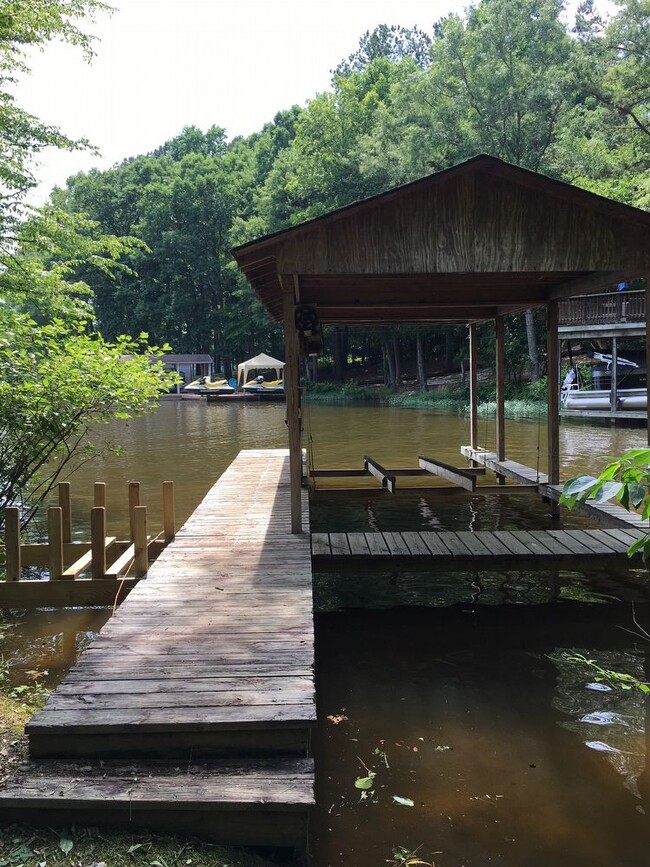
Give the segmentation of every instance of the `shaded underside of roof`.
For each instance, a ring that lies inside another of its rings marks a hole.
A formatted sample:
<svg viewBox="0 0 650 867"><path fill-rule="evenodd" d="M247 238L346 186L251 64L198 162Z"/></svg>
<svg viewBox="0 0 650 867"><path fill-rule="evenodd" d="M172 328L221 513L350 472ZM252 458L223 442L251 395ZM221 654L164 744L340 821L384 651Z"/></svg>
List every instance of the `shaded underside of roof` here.
<svg viewBox="0 0 650 867"><path fill-rule="evenodd" d="M282 291L292 291L297 302L317 305L322 324L459 323L483 320L547 303L551 299L589 293L624 280L650 273L650 215L483 155L455 167L233 250L239 266L275 321L282 320Z"/></svg>

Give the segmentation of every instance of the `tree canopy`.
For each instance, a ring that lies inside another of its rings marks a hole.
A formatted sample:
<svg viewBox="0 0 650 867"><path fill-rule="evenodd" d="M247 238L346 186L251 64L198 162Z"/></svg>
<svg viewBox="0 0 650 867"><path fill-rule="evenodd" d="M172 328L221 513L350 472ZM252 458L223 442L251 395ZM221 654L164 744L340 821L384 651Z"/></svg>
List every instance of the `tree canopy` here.
<svg viewBox="0 0 650 867"><path fill-rule="evenodd" d="M358 49L335 68L330 89L301 106L281 111L256 134L229 140L217 124L205 133L190 127L149 155L138 156L111 170L74 176L53 200L71 213L85 213L105 232L141 238L149 250L134 250L127 260L131 269L110 281L98 274L93 282L97 320L108 337L123 331L125 315L159 342L168 340L180 351L207 351L227 373L237 360L260 349L281 353L281 338L234 267L229 250L234 245L286 227L485 152L643 208L650 203L649 31L650 0L619 0L609 17L602 17L588 0L568 23L560 0L479 0L462 15L448 15L432 25L430 32L384 24L362 35ZM412 332L332 329L326 333L326 347L340 373L348 355L381 360L399 371L399 351L415 356L418 344ZM544 329L531 313L512 323L512 375L544 365L535 346ZM425 358L448 362L462 357L463 330L444 336L439 328L420 331Z"/></svg>

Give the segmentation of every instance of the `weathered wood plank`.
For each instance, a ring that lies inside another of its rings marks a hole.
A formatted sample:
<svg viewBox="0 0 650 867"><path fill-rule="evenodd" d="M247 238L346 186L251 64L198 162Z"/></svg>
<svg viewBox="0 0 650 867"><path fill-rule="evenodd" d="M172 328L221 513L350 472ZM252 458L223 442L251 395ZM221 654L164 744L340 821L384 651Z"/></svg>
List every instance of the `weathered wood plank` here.
<svg viewBox="0 0 650 867"><path fill-rule="evenodd" d="M474 491L476 487L476 475L461 469L453 467L447 464L429 457L422 455L418 457L419 466L429 472L455 484L469 491Z"/></svg>
<svg viewBox="0 0 650 867"><path fill-rule="evenodd" d="M84 736L91 752L101 754L104 748L98 738L104 736L114 753L121 742L146 751L148 732L173 751L174 738L186 745L189 734L220 733L221 744L236 744L236 732L259 731L259 742L271 749L303 748L315 718L310 534L291 535L289 466L285 450L258 450L241 453L223 475L141 582L140 591L123 605L28 726L35 754L53 754L52 750L83 752ZM295 731L287 741L270 734L282 728ZM301 493L304 525L308 526L307 498ZM334 535L334 551L341 540ZM318 549L318 537L311 545Z"/></svg>
<svg viewBox="0 0 650 867"><path fill-rule="evenodd" d="M384 531L382 534L392 557L411 558L411 552L401 533Z"/></svg>
<svg viewBox="0 0 650 867"><path fill-rule="evenodd" d="M381 533L378 533L366 533L364 534L371 558L390 558L390 551Z"/></svg>
<svg viewBox="0 0 650 867"><path fill-rule="evenodd" d="M326 533L311 533L312 556L330 556L331 552L329 539L329 535Z"/></svg>

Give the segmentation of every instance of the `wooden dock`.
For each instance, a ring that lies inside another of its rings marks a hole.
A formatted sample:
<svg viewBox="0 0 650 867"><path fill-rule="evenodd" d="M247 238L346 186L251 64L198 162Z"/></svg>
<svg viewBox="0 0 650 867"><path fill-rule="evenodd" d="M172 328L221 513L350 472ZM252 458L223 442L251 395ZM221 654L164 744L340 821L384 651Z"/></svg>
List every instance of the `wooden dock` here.
<svg viewBox="0 0 650 867"><path fill-rule="evenodd" d="M506 571L564 569L581 571L601 566L641 566L640 554L630 561L626 550L642 534L632 529L506 531L323 533L312 533L312 560L316 570L335 571L365 567L412 570L423 569L431 572L444 571Z"/></svg>
<svg viewBox="0 0 650 867"><path fill-rule="evenodd" d="M559 501L563 489L562 485L550 485L546 474L539 472L535 469L510 460L499 461L496 453L464 446L460 452L468 459L494 472L498 476L516 481L520 485L535 485L541 495L555 502ZM650 532L650 521L633 512L629 512L615 503L610 501L599 503L589 501L579 504L579 511L607 527L619 527L645 533Z"/></svg>
<svg viewBox="0 0 650 867"><path fill-rule="evenodd" d="M304 843L308 811L313 801L313 769L308 756L310 730L316 721L313 675L314 647L309 533L290 535L289 452L282 450L242 451L76 665L27 727L32 763L0 795L3 815L54 822L120 822L125 815L146 825L206 832L206 823L220 840L249 844L291 845ZM303 522L308 527L306 492L303 497Z"/></svg>

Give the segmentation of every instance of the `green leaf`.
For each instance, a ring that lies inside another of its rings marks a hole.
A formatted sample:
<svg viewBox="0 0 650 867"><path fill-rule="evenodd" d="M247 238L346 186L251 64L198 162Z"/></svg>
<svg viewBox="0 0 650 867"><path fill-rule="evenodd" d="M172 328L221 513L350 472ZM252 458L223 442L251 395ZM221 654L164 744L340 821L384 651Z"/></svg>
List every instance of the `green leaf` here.
<svg viewBox="0 0 650 867"><path fill-rule="evenodd" d="M582 475L569 480L563 487L563 494L567 496L571 496L584 494L598 482L598 479L592 476Z"/></svg>
<svg viewBox="0 0 650 867"><path fill-rule="evenodd" d="M618 495L624 485L620 482L612 481L604 481L595 491L592 497L595 502L604 502Z"/></svg>
<svg viewBox="0 0 650 867"><path fill-rule="evenodd" d="M68 854L73 850L74 844L71 839L62 837L59 841L59 847L64 854Z"/></svg>
<svg viewBox="0 0 650 867"><path fill-rule="evenodd" d="M399 805L412 807L414 806L414 802L412 799L394 795L392 800Z"/></svg>
<svg viewBox="0 0 650 867"><path fill-rule="evenodd" d="M370 774L369 776L363 777L358 777L354 784L356 788L363 790L367 790L371 789L374 783L374 774Z"/></svg>

